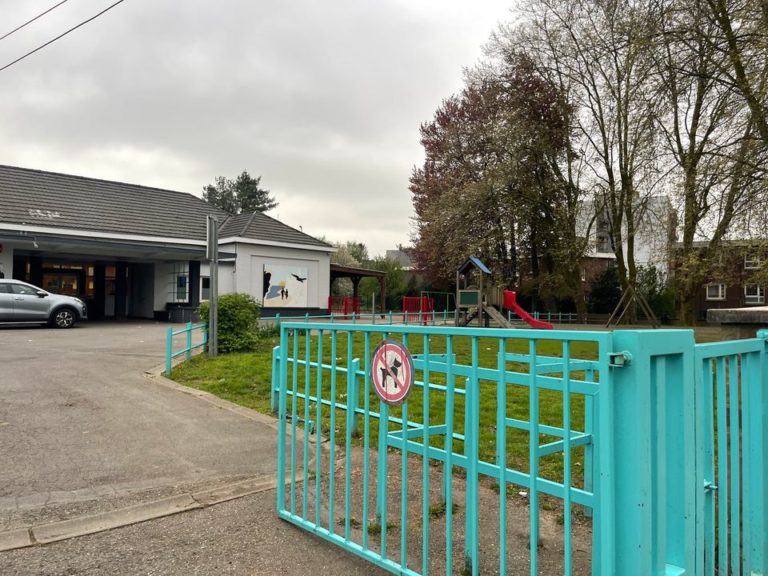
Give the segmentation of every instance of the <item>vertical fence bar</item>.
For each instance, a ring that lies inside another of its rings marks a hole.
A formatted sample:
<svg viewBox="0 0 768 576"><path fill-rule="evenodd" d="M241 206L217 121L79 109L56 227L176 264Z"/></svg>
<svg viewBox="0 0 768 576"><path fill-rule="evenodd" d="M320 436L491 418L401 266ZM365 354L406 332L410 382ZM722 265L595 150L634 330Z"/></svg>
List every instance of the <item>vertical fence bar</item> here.
<svg viewBox="0 0 768 576"><path fill-rule="evenodd" d="M728 435L726 405L726 360L723 356L716 359L717 399L718 472L718 568L719 576L727 576L729 563L728 544L728 445Z"/></svg>
<svg viewBox="0 0 768 576"><path fill-rule="evenodd" d="M279 375L280 373L280 359L282 351L280 346L275 346L272 351L272 380L271 401L271 412L275 412L277 408L280 385Z"/></svg>
<svg viewBox="0 0 768 576"><path fill-rule="evenodd" d="M759 545L765 526L765 509L760 497L762 488L765 482L765 468L760 466L760 453L763 448L759 427L762 420L761 416L760 383L761 353L765 343L760 340L758 350L742 355L741 372L742 435L743 456L742 463L742 475L743 479L742 496L743 524L743 569L746 574L760 573L764 565L762 558L765 552Z"/></svg>
<svg viewBox="0 0 768 576"><path fill-rule="evenodd" d="M292 337L293 341L292 370L292 397L291 402L292 406L291 411L292 416L291 421L291 486L290 490L291 510L291 514L295 516L296 466L296 447L297 439L296 435L298 418L297 407L298 381L298 366L299 344L298 332L294 331Z"/></svg>
<svg viewBox="0 0 768 576"><path fill-rule="evenodd" d="M758 573L768 574L768 480L766 476L768 465L768 330L759 330L756 336L763 341L756 359L757 365L754 376L750 381L750 415L751 463L752 470L760 471L761 479L756 478L749 508L754 513L751 536L753 544L751 548L750 569Z"/></svg>
<svg viewBox="0 0 768 576"><path fill-rule="evenodd" d="M445 552L446 556L446 576L452 576L453 558L453 506L452 483L452 463L453 447L455 380L453 373L453 336L447 335L446 342L447 369L446 374L446 413L445 458L443 473L443 493L446 506L446 518L445 522L446 530Z"/></svg>
<svg viewBox="0 0 768 576"><path fill-rule="evenodd" d="M467 572L474 576L478 576L478 517L479 495L478 477L479 425L479 381L478 377L479 349L478 336L471 336L471 375L467 383L467 388L465 398L465 409L467 413L465 417L466 426L464 432L464 438L465 454L467 459L466 502L466 558Z"/></svg>
<svg viewBox="0 0 768 576"><path fill-rule="evenodd" d="M537 343L535 339L531 339L529 343L529 414L530 424L529 447L529 473L530 477L529 498L530 544L530 576L537 576L538 572L539 513L538 481L539 471L539 393L537 379Z"/></svg>
<svg viewBox="0 0 768 576"><path fill-rule="evenodd" d="M583 454L584 460L583 465L584 487L586 491L593 491L594 487L595 464L594 443L585 445ZM595 397L591 395L584 396L584 433L594 437L595 425ZM586 382L595 382L595 368L588 368L585 372L584 378ZM593 516L593 510L587 506L584 510L586 515L589 517Z"/></svg>
<svg viewBox="0 0 768 576"><path fill-rule="evenodd" d="M320 518L322 494L321 487L322 441L322 431L321 427L322 419L322 383L323 361L323 340L324 334L322 330L318 330L317 342L316 392L315 439L316 443L315 450L315 525L321 526L321 516Z"/></svg>
<svg viewBox="0 0 768 576"><path fill-rule="evenodd" d="M748 426L749 448L749 468L752 472L748 499L745 508L750 511L751 517L749 524L749 553L747 570L757 573L768 574L768 480L766 476L768 465L768 330L759 330L756 337L762 341L758 352L750 356L750 367L748 385L748 396L749 416Z"/></svg>
<svg viewBox="0 0 768 576"><path fill-rule="evenodd" d="M429 491L429 475L430 417L429 413L430 407L429 397L430 387L430 371L429 358L430 352L429 337L426 333L423 338L424 369L423 374L423 419L422 440L423 444L422 465L422 480L423 506L422 513L423 517L422 552L422 576L427 576L429 567L428 557L429 549L429 534L430 530L429 523L430 512ZM433 324L434 322L434 309L433 312Z"/></svg>
<svg viewBox="0 0 768 576"><path fill-rule="evenodd" d="M278 405L279 409L278 415L279 421L278 431L277 460L277 508L280 512L285 509L285 491L286 475L285 471L287 412L286 406L287 398L287 367L288 351L287 332L281 329L280 336L280 344L279 348L281 360L279 364L279 401ZM293 443L293 437L290 442Z"/></svg>
<svg viewBox="0 0 768 576"><path fill-rule="evenodd" d="M711 488L715 480L715 475L714 461L715 457L714 448L715 444L714 421L715 404L713 388L714 384L712 359L697 359L697 385L700 381L702 390L701 414L702 440L704 457L701 471L702 481L710 483L709 485L705 484L703 511L704 516L700 533L696 535L703 542L704 548L703 552L705 561L704 576L714 576L716 547L714 534L715 526L715 493Z"/></svg>
<svg viewBox="0 0 768 576"><path fill-rule="evenodd" d="M380 553L383 558L387 557L387 472L387 467L388 463L387 454L389 419L389 408L387 404L380 400L379 405L380 419L378 433L377 476L377 516L379 520L380 534Z"/></svg>
<svg viewBox="0 0 768 576"><path fill-rule="evenodd" d="M570 342L566 340L563 344L562 354L563 362L563 423L564 445L564 470L563 474L564 494L564 500L563 504L564 512L564 576L572 576L572 541L571 492L572 476L571 471L572 461L571 438L571 409L570 360Z"/></svg>
<svg viewBox="0 0 768 576"><path fill-rule="evenodd" d="M186 324L186 359L190 360L192 356L192 345L193 325L191 321Z"/></svg>
<svg viewBox="0 0 768 576"><path fill-rule="evenodd" d="M403 448L401 452L401 485L400 504L401 508L400 529L400 564L403 570L407 569L408 557L408 534L407 530L408 524L408 502L407 498L408 494L408 404L407 400L402 405L402 426Z"/></svg>
<svg viewBox="0 0 768 576"><path fill-rule="evenodd" d="M328 528L331 534L335 533L335 478L336 432L337 392L337 347L338 331L334 329L331 334L331 363L330 392L331 406L330 404L329 457L329 496L328 509L329 519Z"/></svg>
<svg viewBox="0 0 768 576"><path fill-rule="evenodd" d="M347 332L347 402L345 433L345 452L344 475L344 538L349 542L351 530L351 471L352 449L352 433L356 416L355 411L356 407L355 400L356 393L354 389L357 384L356 365L356 361L352 359L352 346L353 332Z"/></svg>
<svg viewBox="0 0 768 576"><path fill-rule="evenodd" d="M167 330L166 347L165 370L165 375L170 377L172 370L173 341L173 327L169 326Z"/></svg>
<svg viewBox="0 0 768 576"><path fill-rule="evenodd" d="M364 491L362 505L362 545L363 549L367 550L369 545L368 541L369 537L368 523L369 519L370 450L370 357L371 353L370 348L370 333L366 332L364 336L364 365L365 369L363 387L363 405L364 409L363 422L363 481Z"/></svg>
<svg viewBox="0 0 768 576"><path fill-rule="evenodd" d="M730 521L731 553L731 568L733 574L741 574L741 548L740 527L741 523L740 512L740 464L742 456L739 437L741 432L740 421L741 404L739 391L740 383L739 357L735 355L729 357L728 370L729 403L730 413L729 423L730 449L730 460L731 490L730 499L731 517Z"/></svg>
<svg viewBox="0 0 768 576"><path fill-rule="evenodd" d="M506 340L500 337L498 351L497 364L499 379L497 387L496 439L496 460L499 471L499 570L499 574L507 574L506 564L507 548L507 482L506 478L507 462L507 427L506 423L507 401L506 368Z"/></svg>
<svg viewBox="0 0 768 576"><path fill-rule="evenodd" d="M308 497L309 449L309 437L312 431L310 406L311 384L311 338L309 329L304 329L305 342L304 359L304 397L303 401L304 407L303 455L302 478L302 515L305 519L309 516Z"/></svg>
<svg viewBox="0 0 768 576"><path fill-rule="evenodd" d="M348 370L347 374L349 394L347 398L348 410L351 414L351 433L356 437L359 432L358 426L359 392L359 387L357 379L360 364L360 360L356 358L349 360L353 352L352 345L352 334L350 331L349 336L347 353L348 355Z"/></svg>

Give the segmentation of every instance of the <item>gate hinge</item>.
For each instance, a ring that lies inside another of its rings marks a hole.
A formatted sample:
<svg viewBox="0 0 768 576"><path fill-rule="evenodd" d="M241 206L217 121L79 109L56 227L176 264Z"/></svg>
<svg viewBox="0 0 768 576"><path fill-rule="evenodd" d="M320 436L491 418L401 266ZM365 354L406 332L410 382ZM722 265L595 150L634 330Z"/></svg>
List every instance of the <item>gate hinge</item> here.
<svg viewBox="0 0 768 576"><path fill-rule="evenodd" d="M712 482L710 481L705 481L704 486L704 490L707 491L716 491L718 490L718 486Z"/></svg>
<svg viewBox="0 0 768 576"><path fill-rule="evenodd" d="M624 367L630 365L632 357L628 351L623 351L621 352L609 353L609 366L614 367Z"/></svg>

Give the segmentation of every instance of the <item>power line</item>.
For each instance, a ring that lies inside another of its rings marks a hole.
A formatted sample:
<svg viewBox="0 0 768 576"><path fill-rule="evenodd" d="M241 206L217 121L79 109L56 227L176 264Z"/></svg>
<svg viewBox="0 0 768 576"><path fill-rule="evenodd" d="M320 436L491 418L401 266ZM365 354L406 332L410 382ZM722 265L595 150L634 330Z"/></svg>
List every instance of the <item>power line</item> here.
<svg viewBox="0 0 768 576"><path fill-rule="evenodd" d="M25 27L68 1L69 0L62 0L62 1L41 13L24 23L0 37L0 41L4 39Z"/></svg>
<svg viewBox="0 0 768 576"><path fill-rule="evenodd" d="M61 34L22 56L0 68L0 72L1 72L53 43L77 29L90 22L107 12L121 3L126 0L119 0L95 15L80 23Z"/></svg>

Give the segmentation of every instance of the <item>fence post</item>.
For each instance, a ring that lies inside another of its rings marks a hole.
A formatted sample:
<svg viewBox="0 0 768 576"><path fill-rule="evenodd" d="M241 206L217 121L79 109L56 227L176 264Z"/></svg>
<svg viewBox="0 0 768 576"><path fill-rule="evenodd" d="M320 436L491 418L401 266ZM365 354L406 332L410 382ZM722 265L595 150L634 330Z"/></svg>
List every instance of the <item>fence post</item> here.
<svg viewBox="0 0 768 576"><path fill-rule="evenodd" d="M191 321L186 324L186 360L190 360L192 356L192 331L193 333L192 325Z"/></svg>
<svg viewBox="0 0 768 576"><path fill-rule="evenodd" d="M696 481L696 463L702 459L696 440L696 418L697 410L694 369L694 339L692 330L621 330L613 333L613 352L609 354L610 369L605 379L601 368L601 380L598 440L600 475L595 479L600 511L597 534L600 552L600 574L702 574L703 570L696 550L697 494L701 488Z"/></svg>
<svg viewBox="0 0 768 576"><path fill-rule="evenodd" d="M768 574L768 486L767 475L768 463L768 330L757 331L757 338L763 340L764 344L758 357L751 357L742 370L747 370L746 377L742 376L742 393L743 413L748 416L743 420L746 434L744 441L745 477L745 489L743 508L745 512L744 524L745 540L744 544L745 554L745 574Z"/></svg>
<svg viewBox="0 0 768 576"><path fill-rule="evenodd" d="M478 564L479 498L479 481L478 477L479 443L480 428L479 423L479 382L478 378L479 350L478 338L473 336L471 345L472 353L471 375L467 380L465 398L465 435L464 454L467 460L466 477L465 559L465 572L472 576L477 576L479 568Z"/></svg>
<svg viewBox="0 0 768 576"><path fill-rule="evenodd" d="M166 351L165 376L171 376L172 366L173 340L173 327L169 325L167 332Z"/></svg>
<svg viewBox="0 0 768 576"><path fill-rule="evenodd" d="M271 410L273 413L277 411L279 396L280 359L280 346L274 346L272 352L272 372L271 395Z"/></svg>

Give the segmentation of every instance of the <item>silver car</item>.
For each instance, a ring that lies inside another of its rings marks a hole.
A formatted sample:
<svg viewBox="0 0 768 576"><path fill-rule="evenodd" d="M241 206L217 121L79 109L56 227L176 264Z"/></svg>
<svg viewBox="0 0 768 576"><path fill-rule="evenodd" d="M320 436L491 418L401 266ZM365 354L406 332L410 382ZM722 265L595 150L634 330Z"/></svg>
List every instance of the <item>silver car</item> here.
<svg viewBox="0 0 768 576"><path fill-rule="evenodd" d="M21 323L48 324L60 328L70 328L80 321L87 319L87 308L84 302L78 298L64 295L53 294L27 283L16 280L0 279L0 323Z"/></svg>

